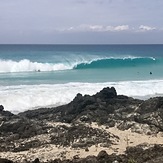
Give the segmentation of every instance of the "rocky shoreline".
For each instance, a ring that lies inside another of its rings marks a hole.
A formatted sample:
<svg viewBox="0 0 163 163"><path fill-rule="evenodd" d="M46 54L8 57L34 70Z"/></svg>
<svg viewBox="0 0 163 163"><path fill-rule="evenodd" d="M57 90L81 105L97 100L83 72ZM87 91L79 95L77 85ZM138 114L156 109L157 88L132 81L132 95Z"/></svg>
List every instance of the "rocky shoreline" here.
<svg viewBox="0 0 163 163"><path fill-rule="evenodd" d="M76 162L81 163L87 162L88 163L101 163L105 162L110 163L118 163L122 162L127 163L160 163L163 158L163 97L155 97L144 101L121 95L117 95L115 88L105 88L93 96L77 94L73 101L66 105L53 108L42 108L34 110L29 110L15 115L5 110L1 104L0 109L0 163L15 162L21 163L36 162L72 163Z"/></svg>

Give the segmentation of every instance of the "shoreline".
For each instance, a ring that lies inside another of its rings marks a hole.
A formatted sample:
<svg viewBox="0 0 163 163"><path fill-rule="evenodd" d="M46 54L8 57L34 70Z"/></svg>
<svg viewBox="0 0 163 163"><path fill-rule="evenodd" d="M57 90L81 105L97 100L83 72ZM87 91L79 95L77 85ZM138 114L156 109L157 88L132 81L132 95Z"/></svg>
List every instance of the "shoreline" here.
<svg viewBox="0 0 163 163"><path fill-rule="evenodd" d="M98 83L76 83L56 84L52 84L30 85L25 85L9 86L4 86L0 87L0 93L1 91L0 100L0 104L4 106L6 110L7 110L15 114L23 112L30 109L31 110L42 108L47 108L61 106L67 104L72 101L72 100L76 95L78 93L90 95L91 95L95 94L101 90L105 87L114 86L119 94L124 95L138 99L142 100L146 100L150 98L155 97L163 96L162 89L163 91L163 80L146 80L144 81L130 81Z"/></svg>
<svg viewBox="0 0 163 163"><path fill-rule="evenodd" d="M134 159L138 159L137 152L142 151L147 152L156 148L161 149L163 148L163 117L161 116L163 112L163 97L156 97L146 100L142 100L136 99L122 95L118 95L114 87L109 88L105 88L93 96L77 94L73 101L65 105L53 108L41 108L34 110L29 110L16 115L4 110L3 106L0 107L0 158L4 158L24 163L26 161L31 162L38 158L42 162L50 162L46 160L53 160L58 159L63 160L86 159L92 155L94 155L97 160L102 150L106 152L109 156L106 158L110 159L111 155L115 155L114 159L118 158L124 160L129 160L131 154ZM132 149L136 151L134 155L132 153ZM157 149L154 153L158 156Z"/></svg>

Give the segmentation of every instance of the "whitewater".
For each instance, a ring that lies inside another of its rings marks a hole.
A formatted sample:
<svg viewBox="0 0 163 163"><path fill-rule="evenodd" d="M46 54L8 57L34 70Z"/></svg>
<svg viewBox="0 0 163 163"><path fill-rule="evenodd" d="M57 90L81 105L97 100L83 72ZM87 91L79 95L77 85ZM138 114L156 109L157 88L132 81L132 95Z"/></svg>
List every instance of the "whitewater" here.
<svg viewBox="0 0 163 163"><path fill-rule="evenodd" d="M0 105L4 105L5 109L14 113L18 113L29 109L33 109L41 107L49 107L63 105L73 100L77 93L93 95L105 87L110 87L114 86L116 89L118 94L121 94L141 99L147 99L156 96L162 96L163 92L163 45L0 45Z"/></svg>
<svg viewBox="0 0 163 163"><path fill-rule="evenodd" d="M6 109L12 112L17 113L30 109L35 109L41 107L48 107L57 106L65 104L73 100L77 93L80 93L84 95L87 94L92 95L101 90L105 87L110 87L114 86L116 89L118 94L121 94L141 99L147 99L154 96L162 96L163 94L163 80L155 80L149 81L151 80L147 81L133 81L119 82L97 83L70 83L64 84L42 85L34 85L12 86L1 86L0 89L1 94L0 95L0 103L3 104Z"/></svg>

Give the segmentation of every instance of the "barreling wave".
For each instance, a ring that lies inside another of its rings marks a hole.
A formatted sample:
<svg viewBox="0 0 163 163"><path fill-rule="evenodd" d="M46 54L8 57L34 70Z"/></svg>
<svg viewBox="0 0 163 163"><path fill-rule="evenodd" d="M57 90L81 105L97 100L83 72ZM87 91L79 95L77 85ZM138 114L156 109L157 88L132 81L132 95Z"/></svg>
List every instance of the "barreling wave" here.
<svg viewBox="0 0 163 163"><path fill-rule="evenodd" d="M142 66L154 64L158 61L154 58L136 58L132 57L134 58L108 58L96 60L94 60L88 63L81 63L75 66L75 69L91 69L108 68L113 68L130 67L134 67L144 65Z"/></svg>
<svg viewBox="0 0 163 163"><path fill-rule="evenodd" d="M73 60L61 62L59 63L47 63L31 62L30 60L24 59L19 61L5 60L0 60L0 73L13 72L25 72L44 71L58 71L62 70L79 69L91 69L108 68L112 68L131 67L135 66L148 65L155 64L158 60L159 59L151 58L140 58L132 57L129 57L125 58L99 58L88 60L83 60L73 61Z"/></svg>

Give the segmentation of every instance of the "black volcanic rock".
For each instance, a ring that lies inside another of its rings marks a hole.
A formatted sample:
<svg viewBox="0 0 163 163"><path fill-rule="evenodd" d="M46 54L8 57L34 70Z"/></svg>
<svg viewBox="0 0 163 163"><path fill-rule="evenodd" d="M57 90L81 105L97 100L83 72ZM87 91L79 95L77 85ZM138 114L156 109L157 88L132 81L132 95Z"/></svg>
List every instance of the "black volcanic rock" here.
<svg viewBox="0 0 163 163"><path fill-rule="evenodd" d="M36 110L31 111L27 111L23 113L19 114L28 118L45 119L59 121L63 121L69 123L71 123L77 116L86 111L95 110L98 108L102 108L105 109L106 105L105 99L106 100L116 98L117 96L116 90L112 87L113 88L105 88L94 96L86 95L82 96L81 94L77 94L77 95L73 100L73 101L66 105L54 108L44 108Z"/></svg>
<svg viewBox="0 0 163 163"><path fill-rule="evenodd" d="M139 146L135 147L131 147L126 150L126 154L128 158L134 160L135 162L142 163L155 163L155 160L160 160L160 158L163 158L163 146L161 145L154 145L154 146L144 150L143 147ZM160 163L163 161L161 159L161 162Z"/></svg>
<svg viewBox="0 0 163 163"><path fill-rule="evenodd" d="M0 163L13 163L13 161L6 159L0 158Z"/></svg>
<svg viewBox="0 0 163 163"><path fill-rule="evenodd" d="M39 159L37 158L31 163L40 163Z"/></svg>
<svg viewBox="0 0 163 163"><path fill-rule="evenodd" d="M0 111L1 113L4 109L3 105L0 105Z"/></svg>
<svg viewBox="0 0 163 163"><path fill-rule="evenodd" d="M126 130L131 129L132 132L147 134L155 134L163 130L163 97L156 97L144 101L121 95L117 95L115 88L111 87L112 88L106 88L92 96L78 94L69 104L57 107L47 108L42 108L34 110L30 110L16 115L4 110L4 106L0 105L0 152L7 151L17 152L39 147L49 144L53 144L57 146L76 148L89 149L90 146L98 144L104 147L109 147L113 144L112 139L118 141L119 138L101 129L93 128L86 125L95 122L99 125L103 124L107 128L116 126L119 130ZM117 155L113 154L109 155L104 151L101 151L97 157L91 156L81 159L82 158L61 161L59 158L52 162L61 163L76 163L74 162L83 163L87 162L94 163L99 163L107 162L112 163L116 161L126 163L130 162L145 163L154 163L154 161L159 162L163 157L163 147L160 145L144 150L144 148L139 146L126 149L126 155ZM48 141L43 141L38 138L39 135L44 135L48 136ZM61 125L56 125L56 122L61 122ZM40 162L38 157L38 160L33 160Z"/></svg>
<svg viewBox="0 0 163 163"><path fill-rule="evenodd" d="M126 154L118 154L120 155L113 154L109 154L105 151L100 151L98 155L96 156L88 156L85 158L80 158L77 156L73 156L75 157L71 160L68 159L66 160L57 159L49 161L44 162L40 162L39 159L40 158L37 158L33 161L28 161L28 163L162 163L163 155L163 146L161 145L155 145L152 147L146 147L146 149L145 149L141 146L132 147L128 147L125 153ZM14 163L14 162L9 160L0 158L0 163Z"/></svg>
<svg viewBox="0 0 163 163"><path fill-rule="evenodd" d="M2 105L0 105L0 120L3 118L5 118L9 119L13 116L15 115L11 113L12 112L6 111L4 110L4 106Z"/></svg>
<svg viewBox="0 0 163 163"><path fill-rule="evenodd" d="M125 154L116 155L114 154L109 155L106 151L100 151L98 155L96 156L88 156L85 158L80 158L77 156L76 156L71 160L65 160L61 161L60 159L56 159L48 163L162 163L163 153L163 147L160 145L155 145L154 147L150 147L147 149L143 149L143 147L138 146L134 147L130 147L127 149Z"/></svg>
<svg viewBox="0 0 163 163"><path fill-rule="evenodd" d="M117 97L117 93L114 87L109 88L108 86L107 88L105 88L95 95L96 98L99 98L105 101L106 101L111 98L116 98Z"/></svg>
<svg viewBox="0 0 163 163"><path fill-rule="evenodd" d="M104 160L108 159L109 156L106 151L100 151L97 157L97 159L102 160L100 159Z"/></svg>
<svg viewBox="0 0 163 163"><path fill-rule="evenodd" d="M157 98L152 98L143 102L139 107L137 110L137 112L139 115L138 117L137 115L136 121L139 123L143 124L147 124L152 128L157 128L159 132L160 131L163 131L163 98L161 97L155 97Z"/></svg>
<svg viewBox="0 0 163 163"><path fill-rule="evenodd" d="M54 108L42 108L40 109L28 111L18 114L29 119L32 119L36 121L50 121L70 123L85 122L89 123L93 122L97 122L99 124L104 124L109 127L113 127L116 125L121 130L125 130L131 128L132 131L140 133L152 134L163 130L163 97L156 97L145 101L141 100L133 99L133 98L121 95L117 95L115 88L111 87L112 88L105 88L99 92L92 96L86 95L82 96L81 94L77 94L73 101L66 105L61 106Z"/></svg>
<svg viewBox="0 0 163 163"><path fill-rule="evenodd" d="M4 108L0 113L0 152L5 151L13 151L17 152L18 151L27 150L32 147L35 147L40 146L41 143L37 143L37 144L32 142L30 143L22 144L21 146L15 147L15 143L17 142L18 143L20 139L30 138L30 137L38 135L44 133L46 133L46 129L45 131L43 124L42 126L42 122L36 121L38 122L29 119L25 117L13 114L8 111L4 111Z"/></svg>
<svg viewBox="0 0 163 163"><path fill-rule="evenodd" d="M111 135L111 134L106 132L99 129L94 128L85 126L81 124L77 124L79 125L73 125L70 127L61 126L56 130L53 132L58 133L51 136L51 143L54 144L62 146L72 146L72 148L82 148L89 147L96 144L101 144L101 146L111 146L112 142L110 139ZM75 140L80 140L77 142L75 142ZM117 139L119 138L117 137L116 137Z"/></svg>

